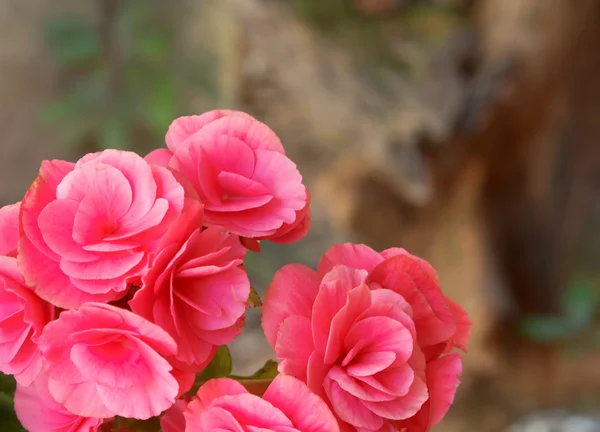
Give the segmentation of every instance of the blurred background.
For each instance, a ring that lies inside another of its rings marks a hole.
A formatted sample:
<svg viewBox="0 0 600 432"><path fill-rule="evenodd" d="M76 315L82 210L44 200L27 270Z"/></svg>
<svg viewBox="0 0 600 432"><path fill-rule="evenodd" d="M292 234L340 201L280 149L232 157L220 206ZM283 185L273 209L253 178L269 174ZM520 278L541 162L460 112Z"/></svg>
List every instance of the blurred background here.
<svg viewBox="0 0 600 432"><path fill-rule="evenodd" d="M313 266L332 242L364 242L377 249L400 246L429 260L439 272L445 293L465 307L473 319L473 334L456 403L437 432L600 431L600 54L600 0L89 0L0 0L0 206L21 200L43 159L76 159L84 153L105 148L131 149L143 153L163 145L166 128L175 117L220 108L243 109L275 129L300 169L313 196L313 225L308 237L293 246L263 245L264 253L248 258L254 286L263 293L277 267L296 261ZM254 372L272 354L260 331L258 311L252 310L244 334L232 346L237 373Z"/></svg>

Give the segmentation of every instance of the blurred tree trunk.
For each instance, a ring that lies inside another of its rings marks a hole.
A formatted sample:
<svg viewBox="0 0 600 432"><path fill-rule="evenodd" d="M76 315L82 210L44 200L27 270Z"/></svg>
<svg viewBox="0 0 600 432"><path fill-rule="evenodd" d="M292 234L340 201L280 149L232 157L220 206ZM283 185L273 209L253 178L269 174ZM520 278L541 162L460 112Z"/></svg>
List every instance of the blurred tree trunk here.
<svg viewBox="0 0 600 432"><path fill-rule="evenodd" d="M582 227L589 218L598 195L600 124L600 60L597 54L600 38L598 23L600 16L600 3L595 0L579 1L576 6L569 0L551 0L543 3L536 0L486 0L482 7L482 22L486 30L487 62L492 63L505 56L511 56L520 67L511 98L500 108L480 139L487 159L488 174L483 191L483 205L492 243L516 305L518 314L557 314L561 312L561 300L573 269L574 251L582 242Z"/></svg>

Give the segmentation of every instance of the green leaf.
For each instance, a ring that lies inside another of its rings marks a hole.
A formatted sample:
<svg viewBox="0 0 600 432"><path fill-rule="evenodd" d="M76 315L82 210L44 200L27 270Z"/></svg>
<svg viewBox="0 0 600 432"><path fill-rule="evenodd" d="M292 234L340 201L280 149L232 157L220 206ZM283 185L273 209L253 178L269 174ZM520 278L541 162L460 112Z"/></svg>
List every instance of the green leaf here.
<svg viewBox="0 0 600 432"><path fill-rule="evenodd" d="M275 377L278 375L278 363L273 360L268 360L260 369L250 376L237 376L231 375L230 378L234 379L240 383L251 393L261 396L266 390Z"/></svg>
<svg viewBox="0 0 600 432"><path fill-rule="evenodd" d="M532 316L522 320L520 327L521 333L537 342L555 342L563 339L569 336L571 330L568 322L563 319L558 317L542 316Z"/></svg>
<svg viewBox="0 0 600 432"><path fill-rule="evenodd" d="M249 376L241 376L231 375L230 378L235 379L240 381L245 380L265 380L263 379L271 380L275 378L278 374L278 363L274 360L268 360L262 367L253 374Z"/></svg>
<svg viewBox="0 0 600 432"><path fill-rule="evenodd" d="M13 400L16 383L12 376L5 375L0 373L0 423L2 432L21 432L25 430L20 424L14 411L14 404Z"/></svg>
<svg viewBox="0 0 600 432"><path fill-rule="evenodd" d="M197 375L196 383L202 383L208 381L209 379L227 377L231 374L232 368L232 361L229 349L226 345L223 345L218 347L217 351L213 359L205 369L201 373Z"/></svg>
<svg viewBox="0 0 600 432"><path fill-rule="evenodd" d="M598 297L597 288L593 282L584 280L576 283L569 287L565 299L565 312L570 323L574 328L581 329L592 323L598 306Z"/></svg>
<svg viewBox="0 0 600 432"><path fill-rule="evenodd" d="M102 51L101 40L99 32L95 27L90 24L75 18L59 18L49 22L46 27L46 36L56 60L63 66L72 66L98 59Z"/></svg>
<svg viewBox="0 0 600 432"><path fill-rule="evenodd" d="M249 305L249 307L255 308L257 307L261 307L263 304L262 299L261 299L259 294L258 293L255 289L251 287L251 289L248 301Z"/></svg>

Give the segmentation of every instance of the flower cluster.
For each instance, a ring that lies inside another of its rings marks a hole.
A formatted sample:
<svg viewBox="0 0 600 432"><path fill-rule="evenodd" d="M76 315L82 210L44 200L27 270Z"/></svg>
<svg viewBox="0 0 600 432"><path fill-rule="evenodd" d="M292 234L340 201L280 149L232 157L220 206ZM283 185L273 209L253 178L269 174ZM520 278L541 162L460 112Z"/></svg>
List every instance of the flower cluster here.
<svg viewBox="0 0 600 432"><path fill-rule="evenodd" d="M135 430L135 422L159 417L164 432L265 430L323 432L348 431L426 431L443 417L453 400L462 363L454 348L465 349L471 324L464 310L443 295L434 271L429 264L399 248L378 253L363 245L338 244L325 253L316 271L296 264L283 267L275 276L264 299L262 325L279 361L277 377L271 376L259 392L245 379L205 377L220 347L233 341L240 334L253 291L243 265L247 250L259 252L261 240L290 244L304 237L310 226L310 197L295 164L287 157L281 142L270 128L243 112L220 110L174 120L166 135L166 148L155 150L144 158L132 152L111 150L86 155L75 163L59 160L42 162L39 174L20 203L0 208L0 371L16 378L15 410L23 426L31 432L90 432L110 430Z"/></svg>

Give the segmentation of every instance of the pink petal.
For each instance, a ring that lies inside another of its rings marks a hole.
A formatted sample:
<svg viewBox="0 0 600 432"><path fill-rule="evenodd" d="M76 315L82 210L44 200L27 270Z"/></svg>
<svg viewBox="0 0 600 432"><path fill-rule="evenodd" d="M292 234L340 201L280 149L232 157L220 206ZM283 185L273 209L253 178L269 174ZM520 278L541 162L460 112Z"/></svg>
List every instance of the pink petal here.
<svg viewBox="0 0 600 432"><path fill-rule="evenodd" d="M246 143L253 149L264 149L284 153L284 149L277 135L266 125L248 116L238 115L233 116L228 116L217 119L207 124L203 127L194 135L201 135L215 141L219 136L224 135L236 138Z"/></svg>
<svg viewBox="0 0 600 432"><path fill-rule="evenodd" d="M462 372L462 363L459 354L451 354L432 361L427 364L427 384L429 388L431 409L430 426L433 426L441 421L447 412L454 400L457 388L460 383L458 379Z"/></svg>
<svg viewBox="0 0 600 432"><path fill-rule="evenodd" d="M293 375L301 379L306 380L306 372L309 358L314 350L311 331L311 323L309 319L301 316L295 315L285 319L279 329L279 333L275 347L275 351L278 359L285 360L286 365L282 362L281 372Z"/></svg>
<svg viewBox="0 0 600 432"><path fill-rule="evenodd" d="M348 375L343 369L336 365L327 373L327 378L337 383L341 389L353 396L361 400L372 401L387 401L395 399L395 395L386 388L382 386L372 386L365 382L354 378ZM408 386L410 386L411 381L409 381Z"/></svg>
<svg viewBox="0 0 600 432"><path fill-rule="evenodd" d="M466 352L467 350L467 345L470 338L472 323L466 311L459 305L450 299L447 299L448 303L456 324L456 331L451 340L451 344Z"/></svg>
<svg viewBox="0 0 600 432"><path fill-rule="evenodd" d="M200 414L211 406L212 402L224 396L247 394L246 389L241 384L234 380L225 378L220 379L211 379L201 386L197 392L197 399L193 400L188 406L188 411L195 414Z"/></svg>
<svg viewBox="0 0 600 432"><path fill-rule="evenodd" d="M296 213L296 221L291 224L285 224L274 234L265 238L275 243L282 244L287 244L295 242L305 237L309 230L311 223L310 201L311 199L307 189L307 202L304 208Z"/></svg>
<svg viewBox="0 0 600 432"><path fill-rule="evenodd" d="M55 160L42 162L38 176L27 192L22 202L20 216L21 226L20 230L25 237L41 252L51 258L58 259L58 257L46 244L43 238L38 225L38 217L46 205L50 202L56 199L56 189L58 185L68 172L73 170L74 164L65 161Z"/></svg>
<svg viewBox="0 0 600 432"><path fill-rule="evenodd" d="M161 148L152 151L144 157L145 161L151 164L162 166L167 166L169 162L173 155L173 153L168 149Z"/></svg>
<svg viewBox="0 0 600 432"><path fill-rule="evenodd" d="M246 272L238 268L233 268L227 271L197 279L186 279L185 289L176 289L174 295L179 301L180 313L188 319L193 321L195 325L202 329L213 330L231 326L243 313L250 290L250 284Z"/></svg>
<svg viewBox="0 0 600 432"><path fill-rule="evenodd" d="M370 317L357 322L348 331L344 341L344 346L347 352L357 345L362 346L362 352L386 352L388 351L396 353L397 359L401 361L406 361L411 355L413 351L413 339L408 329L401 323L391 318L381 316L379 317Z"/></svg>
<svg viewBox="0 0 600 432"><path fill-rule="evenodd" d="M160 426L163 432L185 432L186 427L186 423L184 415L184 412L187 406L186 402L183 400L177 400L173 406L167 410L165 414L161 417L160 422Z"/></svg>
<svg viewBox="0 0 600 432"><path fill-rule="evenodd" d="M256 150L256 165L251 179L261 184L270 191L270 193L283 203L284 206L295 211L300 211L306 206L307 200L307 194L305 186L302 183L302 177L297 168L295 163L288 158L284 154L275 151L261 150ZM296 218L285 222L293 223Z"/></svg>
<svg viewBox="0 0 600 432"><path fill-rule="evenodd" d="M21 238L19 247L20 253L18 257L19 265L26 277L27 284L31 286L35 287L35 293L43 299L56 306L66 309L78 307L84 303L91 301L106 302L118 299L122 294L115 292L108 292L104 294L91 294L82 291L76 287L64 273L60 270L59 263L53 261L36 249L30 241L26 238Z"/></svg>
<svg viewBox="0 0 600 432"><path fill-rule="evenodd" d="M52 398L73 414L84 417L107 418L111 418L115 416L114 412L108 409L100 399L95 385L91 383L69 384L49 378L49 391Z"/></svg>
<svg viewBox="0 0 600 432"><path fill-rule="evenodd" d="M402 420L410 417L416 414L429 397L426 384L418 378L415 378L407 395L398 398L391 401L374 402L364 401L364 405L375 414L388 419L395 420Z"/></svg>
<svg viewBox="0 0 600 432"><path fill-rule="evenodd" d="M377 430L383 426L383 419L379 416L375 414L365 406L365 403L342 389L338 383L326 377L324 385L328 398L336 414L344 421L358 428L362 427L371 430Z"/></svg>
<svg viewBox="0 0 600 432"><path fill-rule="evenodd" d="M137 347L145 358L147 366L151 368L150 378L134 386L124 389L111 385L97 385L98 395L107 408L122 417L141 419L147 419L158 415L170 407L174 402L179 390L179 385L173 376L169 373L173 367L144 343L137 343ZM134 372L131 367L129 373Z"/></svg>
<svg viewBox="0 0 600 432"><path fill-rule="evenodd" d="M132 203L127 212L120 220L120 225L127 225L137 220L149 212L157 197L157 187L153 177L151 166L141 157L135 153L126 151L112 150L105 150L97 155L92 161L84 163L80 160L77 164L78 167L88 163L92 164L101 163L113 166L121 172L128 180L132 193L133 198Z"/></svg>
<svg viewBox="0 0 600 432"><path fill-rule="evenodd" d="M112 279L124 275L142 261L145 256L144 252L132 252L126 251L124 252L116 252L105 256L95 261L82 263L73 261L62 260L60 264L60 269L66 274L75 278L86 280L101 279ZM118 291L124 290L126 286L118 287L112 286L105 291L112 289Z"/></svg>
<svg viewBox="0 0 600 432"><path fill-rule="evenodd" d="M396 360L396 353L389 351L384 351L380 352L374 352L361 354L355 357L352 362L347 368L348 373L353 376L358 377L370 376L387 368Z"/></svg>
<svg viewBox="0 0 600 432"><path fill-rule="evenodd" d="M169 127L166 137L166 143L170 150L175 152L177 149L185 140L208 124L220 118L228 116L239 116L254 120L251 116L243 112L227 110L214 110L200 115L181 117L173 121Z"/></svg>
<svg viewBox="0 0 600 432"><path fill-rule="evenodd" d="M263 304L262 317L262 327L268 342L274 348L277 341L277 334L281 325L285 319L291 316L299 316L311 319L311 311L319 289L320 279L316 273L307 266L293 264L284 266L276 272L266 292Z"/></svg>
<svg viewBox="0 0 600 432"><path fill-rule="evenodd" d="M332 364L342 356L344 341L348 331L356 320L363 312L369 308L371 302L370 289L364 284L362 284L348 292L346 305L340 309L331 321L324 359L326 363ZM334 270L330 273L336 272Z"/></svg>
<svg viewBox="0 0 600 432"><path fill-rule="evenodd" d="M15 394L15 410L21 424L31 432L94 432L98 431L102 423L102 419L92 418L80 417L69 412L52 398L48 391L48 378L45 374L41 374L32 385L26 386L18 385Z"/></svg>
<svg viewBox="0 0 600 432"><path fill-rule="evenodd" d="M112 235L106 237L105 240L109 241L120 240L127 240L145 231L160 225L164 220L169 209L169 205L168 201L162 198L158 198L147 213L138 219L121 225L116 229Z"/></svg>
<svg viewBox="0 0 600 432"><path fill-rule="evenodd" d="M67 200L57 200L48 204L41 213L38 222L41 231L45 242L55 253L66 259L81 262L90 262L99 258L98 254L83 250L82 246L73 240L73 228L79 203L75 201L66 199Z"/></svg>
<svg viewBox="0 0 600 432"><path fill-rule="evenodd" d="M86 195L80 199L80 203L73 226L73 239L80 244L100 242L106 235L111 234L117 225L117 221L128 211L132 201L132 192L128 181L120 171L110 165L100 164L89 164L68 174L62 182L70 181L87 185Z"/></svg>
<svg viewBox="0 0 600 432"><path fill-rule="evenodd" d="M328 273L323 280L317 296L314 302L312 313L313 318L312 323L313 337L317 351L324 355L329 343L329 339L332 328L332 321L341 309L345 307L348 301L348 293L357 286L361 285L367 275L365 271L357 270L342 266L338 266ZM353 307L353 311L360 313L364 311L366 302L364 290L360 290L364 294L357 297L358 303L356 304L363 305L358 309ZM339 344L336 344L336 350L339 350Z"/></svg>
<svg viewBox="0 0 600 432"><path fill-rule="evenodd" d="M414 381L416 374L410 365L406 364L400 364L399 366L395 366L382 371L370 376L357 376L358 380L374 389L388 395L384 398L382 397L378 400L369 399L375 402L380 401L391 400L397 397L406 395L409 391ZM366 400L367 398L362 398Z"/></svg>
<svg viewBox="0 0 600 432"><path fill-rule="evenodd" d="M221 135L215 140L207 139L206 135L200 133L190 140L199 145L203 145L207 155L209 156L211 163L218 173L234 173L246 178L250 178L253 174L255 170L255 155L253 149L246 143L234 137L226 135Z"/></svg>
<svg viewBox="0 0 600 432"><path fill-rule="evenodd" d="M329 248L319 262L318 269L320 275L324 275L337 265L344 265L353 268L366 270L369 272L376 266L383 261L382 256L374 250L363 244L356 244L347 243L343 244L335 245Z"/></svg>
<svg viewBox="0 0 600 432"><path fill-rule="evenodd" d="M19 235L19 220L20 202L15 204L5 206L0 209L0 255L16 256L16 252Z"/></svg>
<svg viewBox="0 0 600 432"><path fill-rule="evenodd" d="M307 386L302 382L292 377L288 376L278 375L273 381L263 396L263 398L282 411L292 422L296 429L307 432L333 432L340 431L337 422L329 409L323 400L309 390Z"/></svg>
<svg viewBox="0 0 600 432"><path fill-rule="evenodd" d="M420 260L408 255L397 255L386 260L376 267L369 276L369 281L394 291L403 296L413 309L413 318L417 331L419 346L433 345L448 340L456 332L456 325L447 300L443 295L439 286L439 282L431 272L429 267L424 265Z"/></svg>
<svg viewBox="0 0 600 432"><path fill-rule="evenodd" d="M314 351L309 358L307 370L307 380L306 382L310 390L325 400L326 396L323 385L324 380L331 368L331 365L325 365L321 356Z"/></svg>

